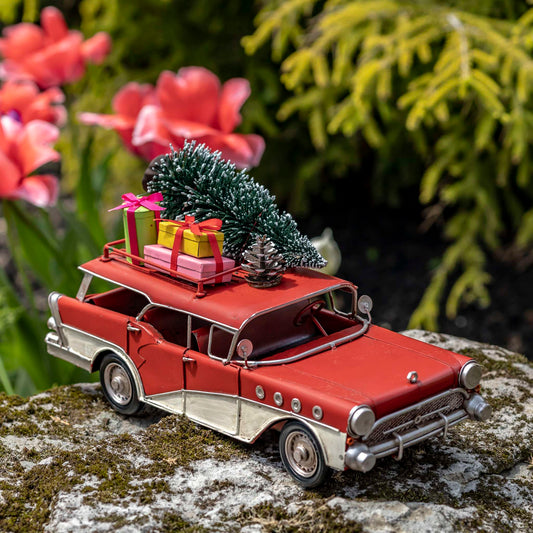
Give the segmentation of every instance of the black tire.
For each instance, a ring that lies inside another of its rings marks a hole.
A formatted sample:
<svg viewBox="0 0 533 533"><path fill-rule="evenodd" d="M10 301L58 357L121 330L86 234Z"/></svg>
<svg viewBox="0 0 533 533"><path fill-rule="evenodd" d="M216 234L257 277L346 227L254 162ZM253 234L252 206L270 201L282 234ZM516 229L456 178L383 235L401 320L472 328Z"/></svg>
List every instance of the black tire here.
<svg viewBox="0 0 533 533"><path fill-rule="evenodd" d="M288 422L281 431L279 441L279 450L282 461L286 469L293 478L305 488L313 488L322 484L328 479L332 472L330 468L326 466L322 450L314 434L304 425L298 422Z"/></svg>
<svg viewBox="0 0 533 533"><path fill-rule="evenodd" d="M113 354L108 354L103 359L100 366L100 381L104 395L113 408L122 415L132 415L140 413L143 409L144 405L138 398L135 382L129 369L122 359Z"/></svg>

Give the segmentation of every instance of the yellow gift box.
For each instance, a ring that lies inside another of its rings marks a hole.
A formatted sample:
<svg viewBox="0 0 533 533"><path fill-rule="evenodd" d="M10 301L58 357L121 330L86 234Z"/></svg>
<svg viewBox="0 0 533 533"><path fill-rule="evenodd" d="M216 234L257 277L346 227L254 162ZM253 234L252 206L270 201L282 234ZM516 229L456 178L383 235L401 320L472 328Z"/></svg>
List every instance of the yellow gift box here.
<svg viewBox="0 0 533 533"><path fill-rule="evenodd" d="M222 252L224 236L222 232L214 230L203 230L201 222L199 226L203 233L199 234L194 233L189 229L184 229L179 252L192 256L200 258L207 257L212 257L214 254L212 250L211 245L208 239L208 232L214 234L220 252ZM157 243L167 248L173 249L177 231L180 227L180 222L166 221L159 222L158 238Z"/></svg>

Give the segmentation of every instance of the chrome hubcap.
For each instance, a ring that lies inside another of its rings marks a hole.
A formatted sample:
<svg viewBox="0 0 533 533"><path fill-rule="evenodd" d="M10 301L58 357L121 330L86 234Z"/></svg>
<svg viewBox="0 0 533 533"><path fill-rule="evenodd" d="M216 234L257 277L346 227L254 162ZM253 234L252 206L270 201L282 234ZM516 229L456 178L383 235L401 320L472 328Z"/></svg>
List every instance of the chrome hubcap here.
<svg viewBox="0 0 533 533"><path fill-rule="evenodd" d="M316 471L318 463L317 451L310 438L304 433L299 431L295 431L287 437L285 444L285 453L291 468L301 476L306 478L313 476Z"/></svg>
<svg viewBox="0 0 533 533"><path fill-rule="evenodd" d="M132 397L132 386L128 375L123 367L115 363L111 363L105 368L104 375L104 384L109 395L114 402L120 405L125 405L129 403Z"/></svg>

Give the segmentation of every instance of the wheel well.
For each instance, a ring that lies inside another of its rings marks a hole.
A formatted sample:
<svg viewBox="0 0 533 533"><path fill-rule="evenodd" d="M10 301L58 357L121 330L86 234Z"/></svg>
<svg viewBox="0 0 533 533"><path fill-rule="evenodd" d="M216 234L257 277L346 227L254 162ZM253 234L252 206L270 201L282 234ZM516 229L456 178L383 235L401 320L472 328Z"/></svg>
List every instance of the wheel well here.
<svg viewBox="0 0 533 533"><path fill-rule="evenodd" d="M139 373L137 369L131 360L126 356L124 354L118 353L113 350L105 349L98 353L94 359L91 368L91 372L99 371L103 359L108 355L114 355L122 360L127 366L132 374L134 379L138 397L143 402L145 397L144 388Z"/></svg>
<svg viewBox="0 0 533 533"><path fill-rule="evenodd" d="M98 353L94 360L93 360L91 368L91 372L93 373L100 370L101 363L103 359L106 355L115 355L119 356L120 355L111 350L102 350L102 351Z"/></svg>

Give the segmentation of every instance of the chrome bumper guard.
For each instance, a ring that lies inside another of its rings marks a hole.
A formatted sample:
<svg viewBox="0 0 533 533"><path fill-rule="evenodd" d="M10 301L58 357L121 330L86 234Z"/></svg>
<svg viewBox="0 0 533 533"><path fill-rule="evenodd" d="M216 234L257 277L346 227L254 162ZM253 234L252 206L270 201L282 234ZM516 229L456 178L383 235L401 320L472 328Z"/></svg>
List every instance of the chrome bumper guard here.
<svg viewBox="0 0 533 533"><path fill-rule="evenodd" d="M397 460L401 460L405 448L416 444L435 436L446 437L449 428L468 418L484 421L491 417L492 409L479 394L472 394L464 403L464 407L446 415L440 412L439 419L425 425L402 434L396 432L392 433L393 438L369 446L362 442L355 443L348 448L345 455L345 464L349 469L367 472L373 468L377 459L395 454Z"/></svg>

